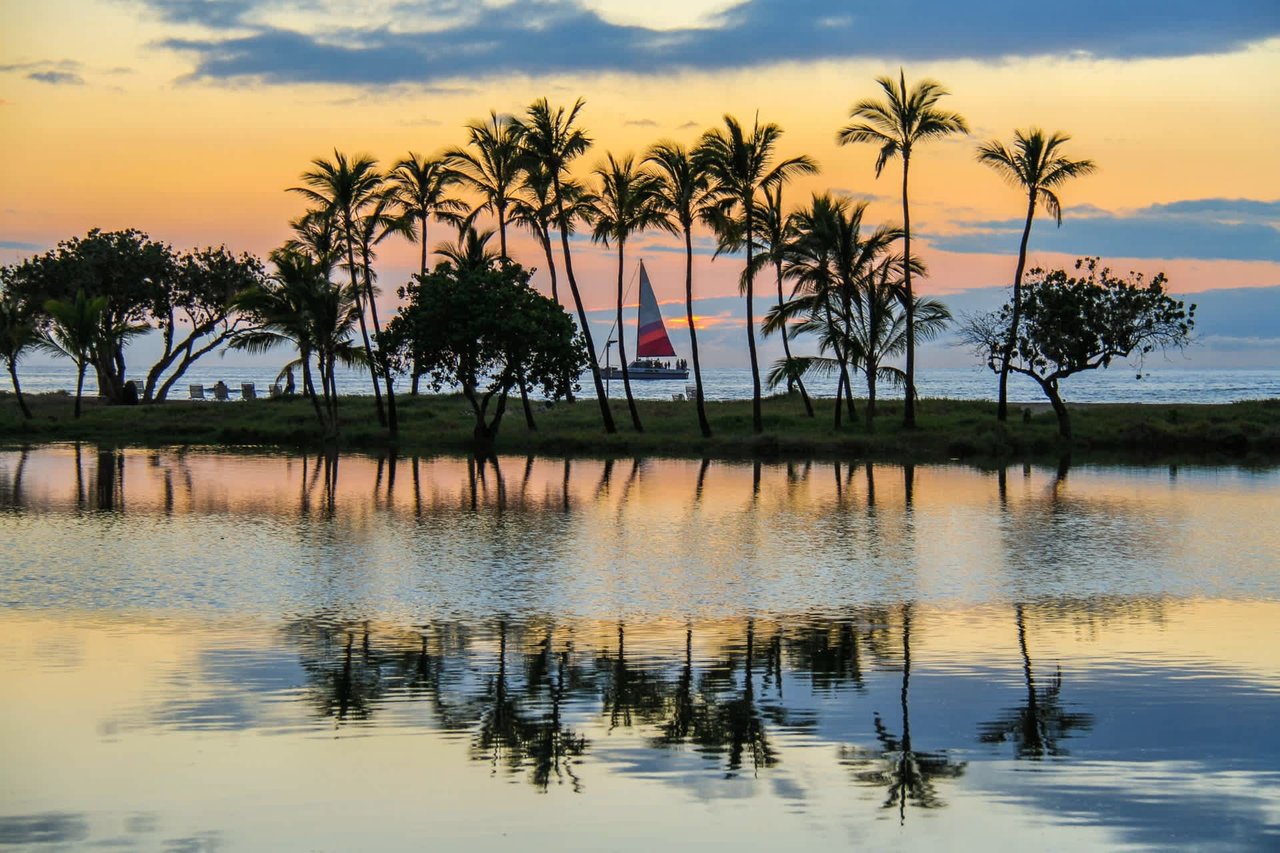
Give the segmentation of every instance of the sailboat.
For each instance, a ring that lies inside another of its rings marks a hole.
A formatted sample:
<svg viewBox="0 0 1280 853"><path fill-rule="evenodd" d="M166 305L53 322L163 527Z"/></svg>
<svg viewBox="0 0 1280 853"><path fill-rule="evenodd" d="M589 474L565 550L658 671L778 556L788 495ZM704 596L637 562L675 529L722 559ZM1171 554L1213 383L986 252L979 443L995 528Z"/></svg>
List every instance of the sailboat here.
<svg viewBox="0 0 1280 853"><path fill-rule="evenodd" d="M659 307L643 262L639 264L640 297L638 307L636 357L627 367L627 374L631 380L683 380L688 378L689 372L683 360L662 360L668 357L675 357L676 353L667 333ZM601 374L604 379L620 379L624 376L621 367L605 366Z"/></svg>

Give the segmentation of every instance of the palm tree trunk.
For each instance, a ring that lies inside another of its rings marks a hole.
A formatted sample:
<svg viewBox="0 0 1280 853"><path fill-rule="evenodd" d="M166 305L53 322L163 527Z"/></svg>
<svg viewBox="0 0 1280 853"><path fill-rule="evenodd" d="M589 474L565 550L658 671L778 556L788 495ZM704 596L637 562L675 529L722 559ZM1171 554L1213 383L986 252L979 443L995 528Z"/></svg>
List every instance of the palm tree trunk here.
<svg viewBox="0 0 1280 853"><path fill-rule="evenodd" d="M371 357L373 357L382 373L382 378L385 383L387 406L387 424L391 438L398 437L398 417L391 373L385 354L379 344L376 357L370 350ZM366 296L369 305L375 336L379 337L381 333L380 324L372 284L372 279L368 254L362 252Z"/></svg>
<svg viewBox="0 0 1280 853"><path fill-rule="evenodd" d="M366 352L370 355L370 375L375 398L376 413L381 426L387 427L387 419L382 400L376 360L372 358L372 348L367 328L363 303L363 291L358 282L356 266L354 260L354 251L351 240L355 230L348 217L347 222L347 251L351 284L351 291L357 305L360 329Z"/></svg>
<svg viewBox="0 0 1280 853"><path fill-rule="evenodd" d="M543 232L540 237L548 265L548 273L549 275L552 299L558 304L560 304L558 293L557 270L555 265L551 242L549 234Z"/></svg>
<svg viewBox="0 0 1280 853"><path fill-rule="evenodd" d="M81 404L83 383L86 366L83 360L77 361L77 376L76 395L74 409L74 418L79 419L81 415Z"/></svg>
<svg viewBox="0 0 1280 853"><path fill-rule="evenodd" d="M793 377L790 368L792 356L789 345L787 331L784 325L781 336L784 348L784 354L788 367L788 393L794 385L798 386L807 415L810 419L816 416L802 378L798 374ZM782 311L784 304L782 265L780 254L775 260L777 287L778 309Z"/></svg>
<svg viewBox="0 0 1280 853"><path fill-rule="evenodd" d="M310 354L307 350L301 353L304 395L310 399L323 432L326 436L329 431L327 420L316 393L310 367Z"/></svg>
<svg viewBox="0 0 1280 853"><path fill-rule="evenodd" d="M700 369L699 353L694 319L692 285L692 273L693 258L691 236L691 228L687 225L684 230L686 253L686 310L688 322L695 382L696 406L701 433L705 439L711 437L712 433L706 414L703 387Z"/></svg>
<svg viewBox="0 0 1280 853"><path fill-rule="evenodd" d="M609 435L617 432L605 392L595 351L592 336L572 267L567 230L563 224L564 218L563 202L558 174L554 178L554 190L556 195L562 251L565 259L565 270L577 311L582 332L586 341L590 357L589 363L605 430Z"/></svg>
<svg viewBox="0 0 1280 853"><path fill-rule="evenodd" d="M20 386L19 377L16 368L16 364L14 360L8 360L8 369L12 382L19 407L23 414L24 418L29 420L32 418L32 414L26 402Z"/></svg>
<svg viewBox="0 0 1280 853"><path fill-rule="evenodd" d="M758 434L763 432L761 401L761 386L754 330L754 313L753 309L754 287L754 278L752 266L753 254L752 248L754 220L752 200L749 194L745 200L746 218L746 246L747 250L746 267L746 297L747 332L753 391L753 433Z"/></svg>
<svg viewBox="0 0 1280 853"><path fill-rule="evenodd" d="M1036 193L1034 189L1030 192L1028 210L1020 247L1013 288L1013 306L1008 339L1004 349L1000 374L997 417L1003 423L1007 418L1007 384L1009 372L1009 365L1016 342L1018 325L1020 320L1021 290L1021 280L1024 273L1026 258L1036 201Z"/></svg>
<svg viewBox="0 0 1280 853"><path fill-rule="evenodd" d="M874 418L876 399L876 366L869 361L865 365L866 370L868 394L868 399L866 407L866 424L868 433L874 433Z"/></svg>
<svg viewBox="0 0 1280 853"><path fill-rule="evenodd" d="M904 230L904 255L905 263L904 276L906 305L905 310L907 340L906 345L906 382L904 412L904 428L914 429L916 425L915 408L915 347L914 324L914 299L912 282L910 241L911 237L908 198L909 149L902 149L903 163L902 199Z"/></svg>
<svg viewBox="0 0 1280 853"><path fill-rule="evenodd" d="M505 205L496 207L499 230L501 259L509 260L507 249L506 228Z"/></svg>
<svg viewBox="0 0 1280 853"><path fill-rule="evenodd" d="M623 309L624 251L625 239L619 239L618 244L617 301L616 324L618 331L618 342L625 394L634 429L638 432L644 431L632 393L629 378L629 372L625 349L625 338L623 322Z"/></svg>

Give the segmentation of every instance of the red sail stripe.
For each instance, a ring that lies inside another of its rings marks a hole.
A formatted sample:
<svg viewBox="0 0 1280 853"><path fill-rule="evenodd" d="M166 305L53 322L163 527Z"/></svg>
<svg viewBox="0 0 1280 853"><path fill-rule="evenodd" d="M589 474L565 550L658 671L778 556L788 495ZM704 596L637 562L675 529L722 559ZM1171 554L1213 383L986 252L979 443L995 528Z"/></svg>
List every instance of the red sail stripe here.
<svg viewBox="0 0 1280 853"><path fill-rule="evenodd" d="M666 356L675 356L676 353L665 330L663 323L659 321L639 328L637 356L643 358Z"/></svg>

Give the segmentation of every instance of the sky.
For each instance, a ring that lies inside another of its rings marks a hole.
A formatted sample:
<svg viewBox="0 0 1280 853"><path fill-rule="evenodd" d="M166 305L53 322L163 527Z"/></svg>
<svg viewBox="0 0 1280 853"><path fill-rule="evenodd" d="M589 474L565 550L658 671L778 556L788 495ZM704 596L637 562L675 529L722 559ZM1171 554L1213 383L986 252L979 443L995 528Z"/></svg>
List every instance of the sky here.
<svg viewBox="0 0 1280 853"><path fill-rule="evenodd" d="M781 125L780 155L809 154L822 171L786 187L788 206L825 190L868 201L871 222L901 222L899 162L875 178L875 148L835 144L853 103L880 94L874 78L904 70L909 81L933 77L952 93L941 104L967 118L971 134L921 146L911 161L912 243L930 270L917 288L965 306L994 306L1012 277L1026 200L973 158L976 144L1034 126L1071 135L1065 154L1096 161L1097 173L1062 187L1063 225L1039 213L1031 240L1032 265L1063 266L1082 255L1100 255L1116 270L1166 271L1173 290L1211 306L1220 295L1256 307L1238 329L1230 311L1205 336L1234 343L1246 366L1280 363L1280 315L1260 318L1280 285L1280 5L1272 0L1077 2L1070 8L988 0L960 4L930 0L883 4L830 0L438 0L48 0L0 7L0 263L10 263L93 228L137 228L180 248L218 244L263 255L286 239L303 202L288 190L313 158L366 151L388 166L411 150L427 155L464 142L464 125L493 111L518 114L539 96L563 105L584 98L581 122L595 142L574 168L583 178L609 154L641 153L660 138L690 144L727 114ZM705 233L697 239L696 306L710 364L744 363L737 260L714 255L714 241ZM683 313L683 259L675 239L650 232L628 243L629 263L643 256L670 322ZM613 298L614 251L575 241L575 263L587 302L603 317ZM387 304L416 264L416 248L406 242L383 245L377 265ZM542 266L541 252L525 235L512 235L512 255L530 266ZM432 244L450 238L449 228L433 225Z"/></svg>

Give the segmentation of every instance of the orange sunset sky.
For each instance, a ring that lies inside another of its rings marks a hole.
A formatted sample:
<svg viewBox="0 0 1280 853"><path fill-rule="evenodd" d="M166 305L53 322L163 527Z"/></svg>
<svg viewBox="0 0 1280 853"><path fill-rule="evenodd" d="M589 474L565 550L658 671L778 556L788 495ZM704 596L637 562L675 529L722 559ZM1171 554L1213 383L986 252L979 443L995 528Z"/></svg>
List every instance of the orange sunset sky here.
<svg viewBox="0 0 1280 853"><path fill-rule="evenodd" d="M609 153L639 152L663 137L690 144L725 113L779 123L785 131L780 153L812 155L823 170L787 188L792 205L825 188L871 200L870 219L898 222L899 162L875 179L871 146L837 147L834 137L855 100L880 94L873 78L905 68L908 79L935 77L953 93L942 104L966 116L972 135L923 146L912 160L912 225L930 273L920 289L936 295L1006 285L1011 277L1025 201L973 158L975 144L1033 125L1072 134L1068 155L1092 158L1099 172L1062 188L1065 222L1060 230L1041 213L1032 240L1032 263L1061 265L1085 253L1101 255L1115 268L1168 272L1176 292L1280 286L1280 7L1273 0L1080 2L1070 12L997 0L961 4L754 0L507 0L400 2L389 0L18 0L0 8L0 260L9 264L92 228L137 228L181 248L218 243L263 255L284 240L302 201L288 191L310 159L340 151L370 153L388 165L411 150L427 154L464 142L462 125L493 110L518 114L537 96L566 105L583 96L582 124L596 141L575 170L585 175ZM709 327L729 318L740 263L711 257L712 241L705 234L696 268L699 309ZM684 282L676 240L648 233L628 244L632 257L644 256L662 302L679 300ZM610 305L614 254L583 242L574 258L590 306ZM417 263L412 243L384 243L377 263L386 300ZM540 267L541 254L527 236L512 236L512 255ZM436 225L431 242L451 237L451 229ZM1280 319L1271 317L1270 337L1280 337Z"/></svg>

